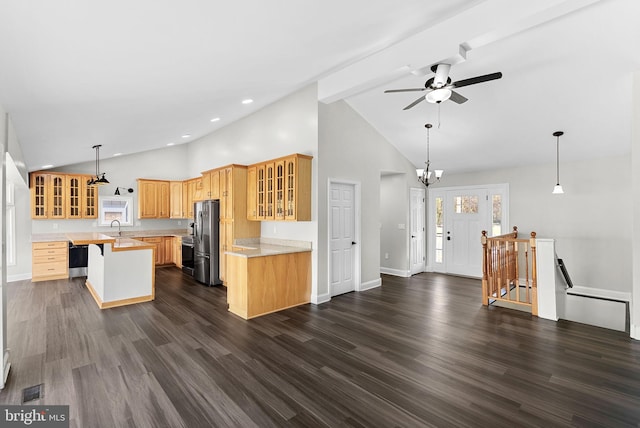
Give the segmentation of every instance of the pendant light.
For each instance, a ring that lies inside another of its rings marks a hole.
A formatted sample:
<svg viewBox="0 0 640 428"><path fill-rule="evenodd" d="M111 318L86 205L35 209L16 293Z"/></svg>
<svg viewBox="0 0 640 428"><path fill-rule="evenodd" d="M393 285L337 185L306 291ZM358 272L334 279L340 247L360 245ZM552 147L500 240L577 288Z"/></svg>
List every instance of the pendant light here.
<svg viewBox="0 0 640 428"><path fill-rule="evenodd" d="M562 131L557 131L552 134L556 137L556 146L557 150L556 157L557 177L556 184L553 189L552 193L555 194L563 194L564 192L562 187L559 182L559 138L565 133Z"/></svg>
<svg viewBox="0 0 640 428"><path fill-rule="evenodd" d="M96 153L96 171L95 178L93 178L87 181L87 185L100 185L109 184L109 182L105 177L105 173L103 173L100 177L99 160L99 150L101 146L102 145L95 145L91 148L95 149Z"/></svg>
<svg viewBox="0 0 640 428"><path fill-rule="evenodd" d="M418 172L418 177L419 181L423 183L427 187L435 182L439 181L443 174L444 170L435 170L435 181L431 181L432 172L430 169L429 146L430 141L429 136L430 138L429 132L433 125L429 123L425 124L425 128L427 128L427 159L425 163L427 167L421 172L423 173Z"/></svg>

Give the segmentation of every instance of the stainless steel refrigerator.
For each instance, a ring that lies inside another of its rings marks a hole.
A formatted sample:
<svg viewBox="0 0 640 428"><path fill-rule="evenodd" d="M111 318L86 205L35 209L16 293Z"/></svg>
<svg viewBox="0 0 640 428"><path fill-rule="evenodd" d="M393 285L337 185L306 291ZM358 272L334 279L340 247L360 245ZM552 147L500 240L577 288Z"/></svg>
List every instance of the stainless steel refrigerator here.
<svg viewBox="0 0 640 428"><path fill-rule="evenodd" d="M194 279L207 285L217 285L222 283L219 276L219 200L207 200L194 203Z"/></svg>

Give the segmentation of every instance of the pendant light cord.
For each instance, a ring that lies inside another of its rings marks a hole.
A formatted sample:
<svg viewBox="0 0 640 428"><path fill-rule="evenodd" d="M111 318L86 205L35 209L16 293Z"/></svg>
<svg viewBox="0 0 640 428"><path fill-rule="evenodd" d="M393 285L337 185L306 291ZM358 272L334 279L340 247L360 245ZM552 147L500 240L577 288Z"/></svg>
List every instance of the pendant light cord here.
<svg viewBox="0 0 640 428"><path fill-rule="evenodd" d="M555 137L557 138L557 185L559 185L559 136Z"/></svg>

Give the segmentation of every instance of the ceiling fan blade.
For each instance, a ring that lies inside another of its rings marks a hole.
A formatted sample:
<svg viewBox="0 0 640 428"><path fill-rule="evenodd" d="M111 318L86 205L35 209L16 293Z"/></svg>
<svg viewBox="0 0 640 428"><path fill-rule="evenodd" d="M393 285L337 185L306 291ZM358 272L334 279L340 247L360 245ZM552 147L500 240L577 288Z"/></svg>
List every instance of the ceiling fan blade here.
<svg viewBox="0 0 640 428"><path fill-rule="evenodd" d="M422 96L404 108L403 110L407 110L413 107L419 103L425 100L425 98L426 97Z"/></svg>
<svg viewBox="0 0 640 428"><path fill-rule="evenodd" d="M450 91L452 92L450 97L449 99L454 102L460 104L464 103L469 100L468 99L460 94L454 91Z"/></svg>
<svg viewBox="0 0 640 428"><path fill-rule="evenodd" d="M450 88L458 88L471 85L485 82L493 80L499 79L503 76L501 72L496 72L498 73L493 73L481 76L479 76L454 82L451 84Z"/></svg>
<svg viewBox="0 0 640 428"><path fill-rule="evenodd" d="M423 91L427 89L425 88L411 88L409 89L397 89L385 90L384 93L407 92L418 91Z"/></svg>

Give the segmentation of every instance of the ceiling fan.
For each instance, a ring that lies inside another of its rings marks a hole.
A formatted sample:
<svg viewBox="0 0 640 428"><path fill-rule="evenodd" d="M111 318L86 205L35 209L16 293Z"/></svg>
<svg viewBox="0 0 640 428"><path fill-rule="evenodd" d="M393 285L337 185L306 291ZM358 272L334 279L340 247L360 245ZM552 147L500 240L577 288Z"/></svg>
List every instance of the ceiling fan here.
<svg viewBox="0 0 640 428"><path fill-rule="evenodd" d="M430 68L435 74L435 76L427 80L424 88L397 89L385 90L385 93L422 91L428 91L427 94L422 96L404 108L403 110L408 110L424 100L433 103L440 103L445 100L449 99L456 103L461 104L469 100L452 89L454 89L498 79L502 78L502 73L498 72L452 82L449 76L451 64L435 64Z"/></svg>

